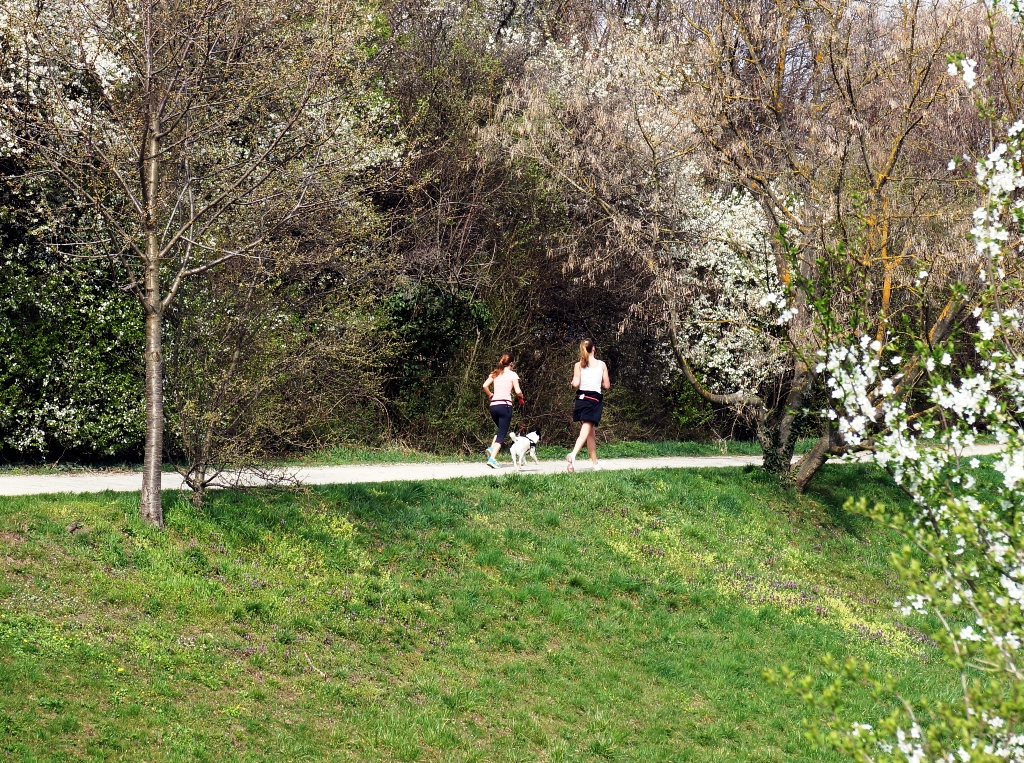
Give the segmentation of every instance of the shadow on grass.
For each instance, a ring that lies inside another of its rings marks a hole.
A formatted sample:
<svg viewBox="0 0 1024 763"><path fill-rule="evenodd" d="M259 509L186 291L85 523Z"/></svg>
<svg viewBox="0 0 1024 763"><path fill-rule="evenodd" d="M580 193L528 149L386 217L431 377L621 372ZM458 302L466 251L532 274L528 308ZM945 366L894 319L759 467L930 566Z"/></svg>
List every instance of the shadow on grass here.
<svg viewBox="0 0 1024 763"><path fill-rule="evenodd" d="M806 496L817 502L825 511L831 523L861 541L871 526L870 520L846 509L847 501L864 498L869 505L880 504L891 506L907 504L907 497L889 476L878 466L865 464L825 465L805 492Z"/></svg>
<svg viewBox="0 0 1024 763"><path fill-rule="evenodd" d="M462 489L448 489L442 485L430 486L421 482L394 482L390 483L320 486L311 490L293 491L260 488L246 491L212 491L200 511L179 494L168 493L165 503L165 519L169 528L185 532L216 533L234 545L252 546L261 544L267 534L296 536L310 542L321 543L326 540L317 529L319 523L309 521L310 513L329 514L355 520L357 532L364 533L366 527L373 527L375 532L435 529L452 529L463 522L467 512Z"/></svg>

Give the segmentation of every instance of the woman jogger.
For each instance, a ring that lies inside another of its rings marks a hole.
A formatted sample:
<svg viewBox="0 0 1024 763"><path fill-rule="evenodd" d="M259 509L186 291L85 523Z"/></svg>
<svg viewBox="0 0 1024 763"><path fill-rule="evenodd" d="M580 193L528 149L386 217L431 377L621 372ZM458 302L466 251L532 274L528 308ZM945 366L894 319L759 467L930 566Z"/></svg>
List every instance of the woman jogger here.
<svg viewBox="0 0 1024 763"><path fill-rule="evenodd" d="M504 353L500 359L497 366L483 383L482 387L490 399L489 410L497 429L496 436L487 450L488 457L487 464L493 468L498 468L496 457L507 435L512 416L512 396L514 392L521 406L525 403L519 383L519 377L514 370L514 356L510 353Z"/></svg>
<svg viewBox="0 0 1024 763"><path fill-rule="evenodd" d="M580 433L573 449L567 456L567 471L571 473L574 469L576 456L586 443L595 470L600 470L601 466L597 458L595 432L603 412L603 392L611 388L607 365L595 357L596 345L592 340L587 339L580 343L580 360L575 364L571 386L577 389L573 413L573 420L581 423Z"/></svg>

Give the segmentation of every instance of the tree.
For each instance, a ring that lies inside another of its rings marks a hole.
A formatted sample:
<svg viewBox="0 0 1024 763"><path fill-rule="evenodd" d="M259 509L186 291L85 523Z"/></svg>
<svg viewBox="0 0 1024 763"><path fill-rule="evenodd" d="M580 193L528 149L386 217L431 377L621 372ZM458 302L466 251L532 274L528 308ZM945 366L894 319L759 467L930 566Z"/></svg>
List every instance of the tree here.
<svg viewBox="0 0 1024 763"><path fill-rule="evenodd" d="M803 489L829 456L844 453L848 445L818 413L824 392L815 369L819 349L840 337L891 335L902 347L907 366L901 393L910 396L921 377L915 343L940 344L977 303L977 258L964 237L976 192L944 157L975 151L988 127L975 115L973 102L946 75L947 53L958 46L970 52L985 46L970 30L987 27L992 37L1008 38L1004 16L969 2L886 4L782 2L685 3L604 17L571 45L551 45L531 80L507 101L509 148L540 168L580 221L563 244L571 250L569 264L589 283L611 282L637 296L632 317L654 322L675 357L678 370L708 403L731 408L750 424L762 445L765 467ZM1013 55L1005 55L988 106L1014 102L1023 78ZM814 449L794 462L795 441L802 430L820 434Z"/></svg>
<svg viewBox="0 0 1024 763"><path fill-rule="evenodd" d="M367 204L349 204L345 210L331 209L292 224L287 236L259 259L237 259L186 282L168 316L168 417L171 459L191 490L193 504L201 507L207 487L237 487L259 483L291 483L293 470L272 465L276 461L345 440L372 442L387 433L382 387L384 370L393 353L392 333L380 316L379 295L391 286L392 259L380 256L380 217Z"/></svg>
<svg viewBox="0 0 1024 763"><path fill-rule="evenodd" d="M372 8L357 2L340 3L305 0L286 6L267 0L203 0L195 4L168 0L62 1L8 3L0 16L5 52L12 64L4 69L0 141L64 184L90 211L95 235L109 242L109 254L125 288L136 295L145 313L145 381L146 427L141 514L159 526L163 521L160 487L164 420L163 322L166 313L187 280L233 260L261 257L261 248L298 216L342 202L351 192L346 183L358 169L393 161L393 119L370 79L367 63L378 49L382 30Z"/></svg>
<svg viewBox="0 0 1024 763"><path fill-rule="evenodd" d="M826 420L816 446L791 468L796 423L821 395L815 355L825 345L860 335L899 343L905 364L898 391L909 398L921 378L922 352L943 343L979 302L978 257L966 244L967 212L974 206L973 192L947 162L948 157L973 152L986 141L986 123L976 118L973 103L946 74L947 55L957 48L970 52L985 45L971 31L988 25L993 35L1006 35L1005 17L973 2L941 1L887 5L836 1L824 3L742 3L725 0L705 6L688 5L668 34L683 43L676 64L651 77L663 89L685 88L691 94L690 119L709 158L722 165L726 177L756 198L774 234L774 258L785 301L779 302L787 327L790 370L777 404L747 395L737 401L759 415L767 466L804 487L828 456L844 453L849 446ZM1003 102L1021 85L1020 67L1006 59L991 105Z"/></svg>

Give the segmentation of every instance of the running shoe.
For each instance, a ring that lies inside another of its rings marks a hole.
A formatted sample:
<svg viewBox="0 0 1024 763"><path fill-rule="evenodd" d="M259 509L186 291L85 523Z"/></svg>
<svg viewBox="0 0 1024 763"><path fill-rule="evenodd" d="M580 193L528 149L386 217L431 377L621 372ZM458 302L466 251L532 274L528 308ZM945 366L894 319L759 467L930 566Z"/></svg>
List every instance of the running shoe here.
<svg viewBox="0 0 1024 763"><path fill-rule="evenodd" d="M487 461L487 465L495 469L499 468L498 462L492 457L488 457Z"/></svg>
<svg viewBox="0 0 1024 763"><path fill-rule="evenodd" d="M603 465L598 461L598 462L594 463L593 468L594 471L600 471L604 469Z"/></svg>
<svg viewBox="0 0 1024 763"><path fill-rule="evenodd" d="M566 456L566 467L568 473L574 473L574 459L571 453Z"/></svg>

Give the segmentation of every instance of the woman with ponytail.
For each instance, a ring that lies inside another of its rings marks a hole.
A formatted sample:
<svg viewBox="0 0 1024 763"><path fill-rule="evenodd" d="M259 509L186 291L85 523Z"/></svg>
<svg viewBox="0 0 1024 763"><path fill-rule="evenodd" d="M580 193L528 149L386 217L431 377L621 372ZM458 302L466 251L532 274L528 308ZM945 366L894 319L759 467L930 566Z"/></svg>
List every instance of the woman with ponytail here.
<svg viewBox="0 0 1024 763"><path fill-rule="evenodd" d="M603 391L610 389L610 382L607 365L595 357L596 345L592 340L586 339L580 343L580 360L575 364L571 386L577 389L572 420L581 422L581 430L574 447L567 457L567 471L573 473L576 456L586 443L594 470L600 470L601 466L597 458L595 432L601 418L603 406Z"/></svg>
<svg viewBox="0 0 1024 763"><path fill-rule="evenodd" d="M489 410L498 432L487 451L488 456L487 464L493 468L498 468L496 457L507 435L512 416L512 396L514 392L521 407L525 404L519 382L519 378L513 369L515 360L511 353L505 353L500 358L497 366L483 383L483 389L490 399Z"/></svg>

